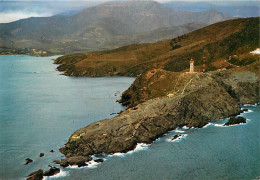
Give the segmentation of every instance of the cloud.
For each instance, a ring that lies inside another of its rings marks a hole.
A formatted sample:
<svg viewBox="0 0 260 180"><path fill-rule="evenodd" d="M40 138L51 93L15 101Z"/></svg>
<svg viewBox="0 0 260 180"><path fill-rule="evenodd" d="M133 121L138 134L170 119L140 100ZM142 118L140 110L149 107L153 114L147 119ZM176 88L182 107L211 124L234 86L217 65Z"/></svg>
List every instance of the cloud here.
<svg viewBox="0 0 260 180"><path fill-rule="evenodd" d="M18 12L8 12L10 13L4 12L6 13L0 13L0 23L6 23L14 21L21 19L23 19L31 17L47 17L52 16L52 14L44 13L42 14L38 13L34 13Z"/></svg>

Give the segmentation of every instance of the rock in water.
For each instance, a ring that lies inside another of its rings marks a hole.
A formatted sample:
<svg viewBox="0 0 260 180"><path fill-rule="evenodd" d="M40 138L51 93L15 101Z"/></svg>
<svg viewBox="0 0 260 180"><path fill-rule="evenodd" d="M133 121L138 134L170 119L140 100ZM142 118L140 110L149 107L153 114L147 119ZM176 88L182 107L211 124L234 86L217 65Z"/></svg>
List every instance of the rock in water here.
<svg viewBox="0 0 260 180"><path fill-rule="evenodd" d="M43 173L44 176L53 176L59 173L60 173L60 169L55 167L50 166L51 168Z"/></svg>
<svg viewBox="0 0 260 180"><path fill-rule="evenodd" d="M98 163L104 162L104 160L102 159L95 159L97 160L93 160Z"/></svg>
<svg viewBox="0 0 260 180"><path fill-rule="evenodd" d="M174 136L171 141L173 141L182 136L180 135L174 135Z"/></svg>
<svg viewBox="0 0 260 180"><path fill-rule="evenodd" d="M75 166L75 165L79 167L86 166L88 165L85 163L92 160L92 158L88 156L73 156L75 157L65 158L67 159L63 159L59 162L57 161L55 162L59 164L63 167L66 167L70 165L71 166Z"/></svg>
<svg viewBox="0 0 260 180"><path fill-rule="evenodd" d="M39 157L43 157L44 155L44 153L40 153Z"/></svg>
<svg viewBox="0 0 260 180"><path fill-rule="evenodd" d="M242 117L231 117L227 123L225 123L225 127L226 126L234 125L242 123L246 123L246 119Z"/></svg>
<svg viewBox="0 0 260 180"><path fill-rule="evenodd" d="M60 164L61 161L59 160L53 160L53 163L58 164Z"/></svg>
<svg viewBox="0 0 260 180"><path fill-rule="evenodd" d="M27 158L26 161L27 162L23 165L26 165L33 162L33 160L29 158Z"/></svg>
<svg viewBox="0 0 260 180"><path fill-rule="evenodd" d="M43 178L43 170L41 169L38 170L32 173L27 176L27 180L42 180Z"/></svg>

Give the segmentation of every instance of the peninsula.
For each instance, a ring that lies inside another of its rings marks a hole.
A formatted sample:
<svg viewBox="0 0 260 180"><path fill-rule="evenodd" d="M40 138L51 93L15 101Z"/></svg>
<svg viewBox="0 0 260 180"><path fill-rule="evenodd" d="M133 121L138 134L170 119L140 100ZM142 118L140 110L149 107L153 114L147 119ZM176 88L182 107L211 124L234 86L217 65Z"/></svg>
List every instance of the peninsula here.
<svg viewBox="0 0 260 180"><path fill-rule="evenodd" d="M73 159L103 153L110 154L120 152L127 152L135 148L138 143L151 143L156 139L169 131L182 126L202 128L211 120L229 117L237 115L241 112L239 104L248 103L255 103L260 101L259 90L259 56L249 53L258 47L259 18L231 20L215 24L174 39L151 44L132 45L113 50L72 55L60 57L54 62L61 64L57 69L65 71L64 75L75 76L106 76L118 75L137 76L136 80L122 95L120 102L128 107L125 111L113 118L93 123L73 133L66 144L59 150L69 159ZM190 57L194 57L194 72L189 73ZM202 74L203 59L206 55L207 72Z"/></svg>

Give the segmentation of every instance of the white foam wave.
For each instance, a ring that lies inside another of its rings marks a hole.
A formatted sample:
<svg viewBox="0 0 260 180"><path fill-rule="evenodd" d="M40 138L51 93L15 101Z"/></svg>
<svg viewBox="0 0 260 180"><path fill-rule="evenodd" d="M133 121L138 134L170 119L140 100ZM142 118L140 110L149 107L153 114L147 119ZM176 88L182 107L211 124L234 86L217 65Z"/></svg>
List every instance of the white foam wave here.
<svg viewBox="0 0 260 180"><path fill-rule="evenodd" d="M107 156L112 157L114 156L123 157L127 155L132 154L139 151L146 150L147 150L149 145L147 144L141 143L137 143L137 145L134 150L129 151L126 153L115 153Z"/></svg>
<svg viewBox="0 0 260 180"><path fill-rule="evenodd" d="M260 54L260 48L257 48L257 49L249 53L254 54Z"/></svg>
<svg viewBox="0 0 260 180"><path fill-rule="evenodd" d="M185 131L177 129L174 131L177 133L185 133Z"/></svg>
<svg viewBox="0 0 260 180"><path fill-rule="evenodd" d="M65 177L69 175L69 171L65 171L61 169L60 171L61 172L53 176L44 176L43 180L49 180L58 178Z"/></svg>
<svg viewBox="0 0 260 180"><path fill-rule="evenodd" d="M66 168L71 169L80 169L88 167L86 166L79 167L76 165L71 165L73 166L70 165Z"/></svg>
<svg viewBox="0 0 260 180"><path fill-rule="evenodd" d="M251 113L255 111L248 109L249 110L242 113L242 114Z"/></svg>
<svg viewBox="0 0 260 180"><path fill-rule="evenodd" d="M210 126L214 126L214 124L213 123L209 123L207 124L201 128L206 128Z"/></svg>
<svg viewBox="0 0 260 180"><path fill-rule="evenodd" d="M243 106L249 107L247 106L251 107L249 106L253 107L257 106L257 103L253 104L244 104Z"/></svg>
<svg viewBox="0 0 260 180"><path fill-rule="evenodd" d="M223 125L225 124L214 124L215 127L228 127Z"/></svg>
<svg viewBox="0 0 260 180"><path fill-rule="evenodd" d="M135 151L139 151L148 149L148 146L150 145L142 143L138 143L136 147L133 151L134 152Z"/></svg>
<svg viewBox="0 0 260 180"><path fill-rule="evenodd" d="M115 153L108 156L111 157L116 156L120 157L124 157L126 153Z"/></svg>
<svg viewBox="0 0 260 180"><path fill-rule="evenodd" d="M86 162L86 166L79 167L76 165L71 166L71 165L66 168L73 169L84 169L82 168L86 169L90 169L97 168L98 164L100 164L100 163L93 161L98 158L92 158L94 159L88 162ZM105 161L106 161L106 159L102 159Z"/></svg>
<svg viewBox="0 0 260 180"><path fill-rule="evenodd" d="M183 126L182 129L190 129L186 126Z"/></svg>
<svg viewBox="0 0 260 180"><path fill-rule="evenodd" d="M87 163L85 163L89 165L85 167L92 169L95 168L97 168L97 167L99 163L94 161L95 160L92 160L88 162Z"/></svg>

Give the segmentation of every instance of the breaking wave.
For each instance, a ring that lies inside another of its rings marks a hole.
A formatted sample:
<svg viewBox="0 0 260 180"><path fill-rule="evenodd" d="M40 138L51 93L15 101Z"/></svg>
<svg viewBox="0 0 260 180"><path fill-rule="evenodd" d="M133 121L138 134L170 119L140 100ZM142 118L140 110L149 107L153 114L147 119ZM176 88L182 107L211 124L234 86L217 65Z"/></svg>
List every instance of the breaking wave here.
<svg viewBox="0 0 260 180"><path fill-rule="evenodd" d="M146 150L147 150L149 145L147 144L141 143L137 143L137 145L134 150L129 151L126 153L115 153L107 156L109 157L118 156L119 157L123 157L127 155L132 154L139 151Z"/></svg>
<svg viewBox="0 0 260 180"><path fill-rule="evenodd" d="M60 168L60 173L57 174L53 176L44 176L43 180L49 180L63 177L69 176L69 171L65 171L61 169Z"/></svg>

